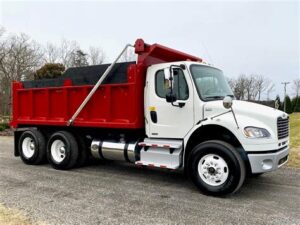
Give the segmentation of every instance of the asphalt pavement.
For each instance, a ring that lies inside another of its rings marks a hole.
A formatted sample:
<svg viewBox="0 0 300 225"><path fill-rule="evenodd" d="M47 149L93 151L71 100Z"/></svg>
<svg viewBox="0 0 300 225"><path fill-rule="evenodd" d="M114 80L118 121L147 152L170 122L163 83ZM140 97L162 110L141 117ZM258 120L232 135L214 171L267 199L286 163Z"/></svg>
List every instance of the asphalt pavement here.
<svg viewBox="0 0 300 225"><path fill-rule="evenodd" d="M50 165L32 166L23 164L20 158L13 156L13 137L0 137L0 202L8 207L16 208L24 212L28 217L51 224L148 224L275 224L300 224L300 169L282 168L277 171L263 175L258 178L247 179L239 193L225 198L218 198L206 196L200 193L192 183L181 172L136 167L126 163L109 162L99 163L68 171L53 170Z"/></svg>

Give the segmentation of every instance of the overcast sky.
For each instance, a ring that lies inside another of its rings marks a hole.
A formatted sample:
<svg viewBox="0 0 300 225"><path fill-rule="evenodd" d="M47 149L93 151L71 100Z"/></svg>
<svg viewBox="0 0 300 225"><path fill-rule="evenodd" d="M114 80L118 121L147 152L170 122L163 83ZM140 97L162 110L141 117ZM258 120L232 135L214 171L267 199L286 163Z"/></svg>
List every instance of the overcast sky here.
<svg viewBox="0 0 300 225"><path fill-rule="evenodd" d="M0 25L5 27L7 31L16 33L23 32L42 44L49 42L59 43L62 38L78 41L83 48L87 48L91 45L96 46L101 46L107 55L107 61L113 60L126 43L134 43L136 38L142 38L148 43L159 43L198 56L222 69L228 77L237 77L240 73L251 74L260 74L268 77L273 80L276 86L276 90L273 95L277 92L282 95L283 91L282 81L291 81L300 77L300 5L298 1L272 1L264 2L260 1L248 2L230 1L190 2L186 1L178 2L124 2L92 2L82 1L72 2L68 1L18 2L0 0ZM288 85L288 92L292 94L291 85Z"/></svg>

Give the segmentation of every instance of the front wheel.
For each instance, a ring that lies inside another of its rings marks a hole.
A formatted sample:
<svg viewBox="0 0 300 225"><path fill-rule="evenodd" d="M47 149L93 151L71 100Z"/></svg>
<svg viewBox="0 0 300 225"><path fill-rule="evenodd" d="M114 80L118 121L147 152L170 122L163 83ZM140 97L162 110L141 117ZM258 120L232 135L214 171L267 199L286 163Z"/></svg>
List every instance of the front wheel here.
<svg viewBox="0 0 300 225"><path fill-rule="evenodd" d="M189 173L192 180L199 189L204 193L210 195L218 196L233 193L239 190L243 183L245 178L245 166L243 161L232 145L222 141L215 140L213 141L207 141L200 144L195 147L192 151L189 157L188 163Z"/></svg>

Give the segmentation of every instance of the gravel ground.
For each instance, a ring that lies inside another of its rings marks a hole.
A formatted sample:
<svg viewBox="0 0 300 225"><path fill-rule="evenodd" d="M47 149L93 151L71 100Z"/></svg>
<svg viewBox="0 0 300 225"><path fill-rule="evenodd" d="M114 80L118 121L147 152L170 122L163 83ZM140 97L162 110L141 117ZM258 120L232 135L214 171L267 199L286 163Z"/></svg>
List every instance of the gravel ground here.
<svg viewBox="0 0 300 225"><path fill-rule="evenodd" d="M7 129L3 131L0 131L0 136L13 136L13 130L11 129Z"/></svg>
<svg viewBox="0 0 300 225"><path fill-rule="evenodd" d="M13 156L13 137L0 137L0 202L7 206L22 210L31 218L51 224L180 224L294 224L300 224L300 169L283 168L275 172L264 175L258 178L248 179L238 194L225 198L216 198L203 195L195 188L193 184L180 173L161 170L138 168L131 165L120 163L103 163L69 171L60 171L52 169L49 165L35 166L29 166L22 163L20 159Z"/></svg>

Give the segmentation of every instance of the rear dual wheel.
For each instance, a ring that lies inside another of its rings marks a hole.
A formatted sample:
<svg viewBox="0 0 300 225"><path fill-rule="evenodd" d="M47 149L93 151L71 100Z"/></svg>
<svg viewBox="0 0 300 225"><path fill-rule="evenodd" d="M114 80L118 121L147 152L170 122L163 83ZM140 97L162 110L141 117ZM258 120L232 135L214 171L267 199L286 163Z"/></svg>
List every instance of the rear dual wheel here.
<svg viewBox="0 0 300 225"><path fill-rule="evenodd" d="M87 148L86 144L82 138L78 137L77 138L71 133L67 131L60 131L53 134L50 138L48 142L47 151L47 157L49 161L53 168L57 169L64 170L70 169L76 167L81 167L85 165L88 159L88 155Z"/></svg>
<svg viewBox="0 0 300 225"><path fill-rule="evenodd" d="M85 143L83 139L79 137L75 138L73 134L69 132L65 131L60 131L53 134L50 138L46 146L46 139L42 132L36 129L32 129L23 132L20 137L18 143L18 148L20 156L23 162L27 164L34 165L40 164L48 160L52 167L56 169L66 170L71 168L84 166L87 160L88 156L87 148Z"/></svg>
<svg viewBox="0 0 300 225"><path fill-rule="evenodd" d="M53 168L63 170L71 169L71 168L75 167L77 161L79 156L79 151L78 144L75 138L70 132L64 131L61 131L54 133L50 138L48 142L47 149L47 157L49 162L52 166Z"/></svg>
<svg viewBox="0 0 300 225"><path fill-rule="evenodd" d="M37 130L31 129L33 130L28 130L22 133L19 139L18 146L19 154L22 160L25 164L33 165L37 165L42 163L46 161L46 141L44 135L38 130Z"/></svg>

